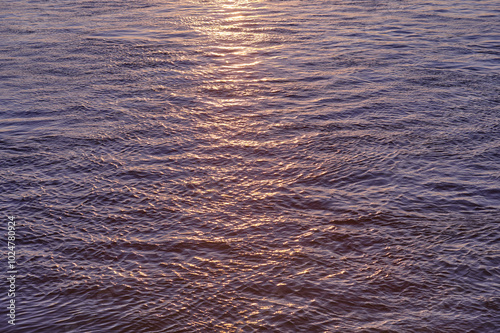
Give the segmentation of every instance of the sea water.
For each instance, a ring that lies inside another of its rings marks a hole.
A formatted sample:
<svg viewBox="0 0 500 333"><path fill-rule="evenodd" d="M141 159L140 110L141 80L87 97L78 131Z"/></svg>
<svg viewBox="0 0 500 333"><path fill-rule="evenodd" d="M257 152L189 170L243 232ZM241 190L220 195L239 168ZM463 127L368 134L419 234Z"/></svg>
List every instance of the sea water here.
<svg viewBox="0 0 500 333"><path fill-rule="evenodd" d="M3 332L292 332L497 332L500 327L500 6L496 0L352 0L306 1L251 0L23 1L0 1L0 203L2 210L2 251L7 252L7 215L16 218L16 326L7 323L8 280L0 293ZM2 273L7 272L7 257L2 259Z"/></svg>

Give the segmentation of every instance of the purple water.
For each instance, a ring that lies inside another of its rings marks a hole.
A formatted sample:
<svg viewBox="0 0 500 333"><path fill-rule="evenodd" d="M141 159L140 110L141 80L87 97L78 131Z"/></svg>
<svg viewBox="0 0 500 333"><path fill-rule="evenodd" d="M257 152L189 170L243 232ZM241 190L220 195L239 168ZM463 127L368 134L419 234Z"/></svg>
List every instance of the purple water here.
<svg viewBox="0 0 500 333"><path fill-rule="evenodd" d="M2 251L6 252L7 215L15 215L17 222L16 326L7 323L8 283L2 283L0 332L201 332L499 332L500 326L500 9L498 1L446 0L256 1L152 1L23 1L1 0L0 5L0 204L2 215ZM4 253L1 270L4 282L8 260Z"/></svg>

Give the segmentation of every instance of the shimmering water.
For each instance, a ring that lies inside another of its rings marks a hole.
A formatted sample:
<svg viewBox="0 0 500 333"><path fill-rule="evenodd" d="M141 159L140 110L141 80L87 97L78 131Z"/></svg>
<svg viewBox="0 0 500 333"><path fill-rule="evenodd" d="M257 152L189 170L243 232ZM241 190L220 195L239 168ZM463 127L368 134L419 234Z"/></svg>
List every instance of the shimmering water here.
<svg viewBox="0 0 500 333"><path fill-rule="evenodd" d="M0 331L24 332L496 332L500 331L500 7L497 0L446 0L220 1L114 0L92 1L1 1L0 6L0 201L3 215L14 214L22 226L18 231L17 325L14 329L6 322L7 283L2 286ZM6 270L6 257L2 259L2 275ZM1 223L5 242L6 219Z"/></svg>

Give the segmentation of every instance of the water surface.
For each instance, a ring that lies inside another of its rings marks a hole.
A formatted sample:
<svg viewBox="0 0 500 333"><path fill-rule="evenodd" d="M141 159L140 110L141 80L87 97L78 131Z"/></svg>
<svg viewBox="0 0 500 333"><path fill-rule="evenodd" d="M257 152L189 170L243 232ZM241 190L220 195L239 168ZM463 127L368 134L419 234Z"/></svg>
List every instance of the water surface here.
<svg viewBox="0 0 500 333"><path fill-rule="evenodd" d="M28 332L498 332L500 325L500 115L500 11L497 0L243 1L23 1L1 0L0 17L0 200L3 214L13 214L23 226L19 231L18 324L13 331ZM4 317L0 329L11 330Z"/></svg>

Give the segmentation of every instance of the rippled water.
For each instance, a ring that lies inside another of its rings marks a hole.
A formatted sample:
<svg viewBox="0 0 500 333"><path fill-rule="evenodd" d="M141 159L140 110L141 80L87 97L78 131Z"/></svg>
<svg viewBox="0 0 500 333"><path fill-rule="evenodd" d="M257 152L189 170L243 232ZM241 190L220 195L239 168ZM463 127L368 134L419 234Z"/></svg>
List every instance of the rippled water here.
<svg viewBox="0 0 500 333"><path fill-rule="evenodd" d="M0 179L2 215L13 214L23 226L18 230L19 266L16 328L9 327L3 314L0 329L27 332L499 332L500 326L500 9L496 0L451 0L215 1L140 0L136 1L0 1ZM7 303L5 283L0 302Z"/></svg>

